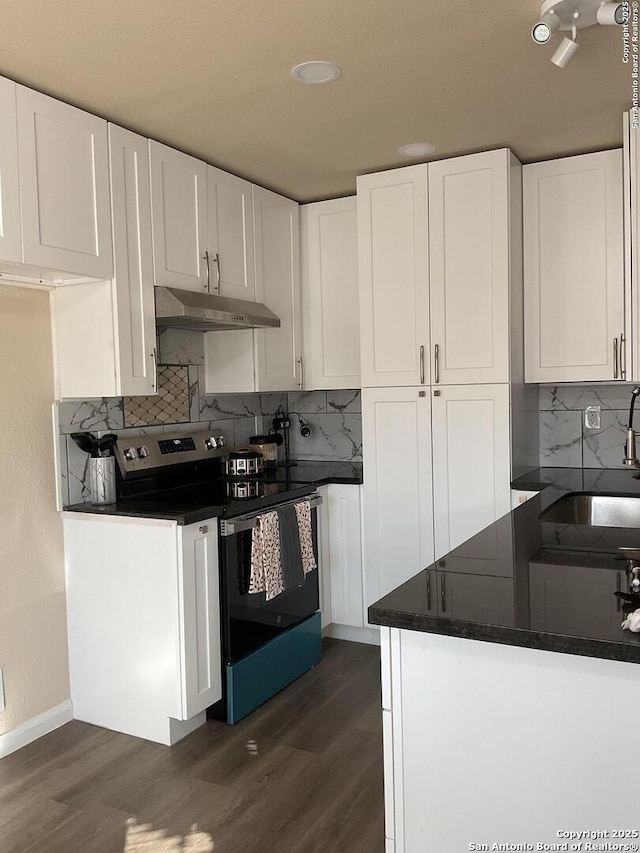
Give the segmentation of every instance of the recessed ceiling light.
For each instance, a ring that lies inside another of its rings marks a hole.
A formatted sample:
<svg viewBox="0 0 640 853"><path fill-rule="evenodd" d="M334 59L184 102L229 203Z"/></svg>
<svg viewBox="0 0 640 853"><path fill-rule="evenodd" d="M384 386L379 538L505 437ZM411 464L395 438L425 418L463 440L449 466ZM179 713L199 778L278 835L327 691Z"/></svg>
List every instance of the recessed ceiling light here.
<svg viewBox="0 0 640 853"><path fill-rule="evenodd" d="M319 84L332 82L341 75L341 68L334 64L326 61L307 61L294 66L291 70L291 74L293 78L302 83L309 84Z"/></svg>
<svg viewBox="0 0 640 853"><path fill-rule="evenodd" d="M401 146L398 150L398 153L402 156L409 158L419 158L427 156L434 153L436 149L434 145L430 143L412 143Z"/></svg>

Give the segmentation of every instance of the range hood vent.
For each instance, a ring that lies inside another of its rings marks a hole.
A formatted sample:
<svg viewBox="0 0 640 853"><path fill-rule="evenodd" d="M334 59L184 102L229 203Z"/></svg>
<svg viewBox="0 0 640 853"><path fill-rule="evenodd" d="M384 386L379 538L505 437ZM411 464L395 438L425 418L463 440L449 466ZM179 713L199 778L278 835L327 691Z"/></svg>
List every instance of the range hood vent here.
<svg viewBox="0 0 640 853"><path fill-rule="evenodd" d="M208 331L238 329L272 328L281 326L279 318L263 304L242 300L228 298L213 294L185 290L162 286L155 286L156 325L162 327L175 327L198 331Z"/></svg>

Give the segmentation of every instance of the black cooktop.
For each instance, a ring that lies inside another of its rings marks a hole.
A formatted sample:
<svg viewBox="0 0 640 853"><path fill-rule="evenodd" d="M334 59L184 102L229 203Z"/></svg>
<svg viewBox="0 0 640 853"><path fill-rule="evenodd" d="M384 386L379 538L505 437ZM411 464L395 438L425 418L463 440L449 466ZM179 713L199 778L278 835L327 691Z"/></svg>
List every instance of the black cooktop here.
<svg viewBox="0 0 640 853"><path fill-rule="evenodd" d="M250 512L254 512L313 492L315 488L313 483L270 482L262 480L251 481L253 494L249 497L234 497L244 484L222 479L216 479L208 482L186 485L149 494L122 498L118 502L118 507L124 510L128 506L139 510L143 505L146 512L152 512L155 508L162 513L176 513L185 514L210 508L211 514L231 518Z"/></svg>

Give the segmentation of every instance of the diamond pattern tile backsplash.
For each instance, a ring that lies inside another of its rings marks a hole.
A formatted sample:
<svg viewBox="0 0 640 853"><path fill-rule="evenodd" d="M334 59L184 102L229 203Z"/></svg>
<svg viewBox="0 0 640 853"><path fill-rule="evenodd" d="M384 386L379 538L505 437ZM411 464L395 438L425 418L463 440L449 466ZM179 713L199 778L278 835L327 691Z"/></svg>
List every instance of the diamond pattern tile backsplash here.
<svg viewBox="0 0 640 853"><path fill-rule="evenodd" d="M125 427L161 425L172 423L186 423L190 421L190 403L188 366L167 366L158 368L158 396L140 396L124 397L124 423Z"/></svg>

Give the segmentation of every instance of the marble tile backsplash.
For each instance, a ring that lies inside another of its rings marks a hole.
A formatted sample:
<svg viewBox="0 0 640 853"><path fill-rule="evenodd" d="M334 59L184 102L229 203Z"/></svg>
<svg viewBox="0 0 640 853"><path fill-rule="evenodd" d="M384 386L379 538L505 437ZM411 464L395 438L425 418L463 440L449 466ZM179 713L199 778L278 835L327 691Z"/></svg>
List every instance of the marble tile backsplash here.
<svg viewBox="0 0 640 853"><path fill-rule="evenodd" d="M291 458L305 460L362 461L362 432L361 399L360 391L315 391L311 392L288 392L288 410L291 417L290 442ZM311 428L311 435L305 439L300 432L300 418Z"/></svg>
<svg viewBox="0 0 640 853"><path fill-rule="evenodd" d="M146 424L144 406L131 407L131 398L103 398L83 401L69 400L58 402L59 437L63 502L68 505L89 500L88 471L88 456L77 447L70 434L74 432L115 432L118 436L156 434L208 429L224 435L228 448L246 446L251 435L269 430L273 416L280 407L286 411L293 411L291 433L291 458L342 461L362 461L362 437L360 391L329 391L209 395L200 392L204 387L204 369L194 364L180 369L188 372L188 381L175 382L175 371L166 370L166 397L176 397L170 402L176 418L166 419L166 406L160 422L154 407L150 406ZM311 436L306 439L301 436L298 415L312 428ZM161 369L158 380L162 386L164 373Z"/></svg>
<svg viewBox="0 0 640 853"><path fill-rule="evenodd" d="M561 467L610 468L623 468L622 461L632 384L622 383L610 386L579 386L575 385L539 386L540 432L540 466ZM585 408L598 405L601 409L600 429L593 429L585 426Z"/></svg>

